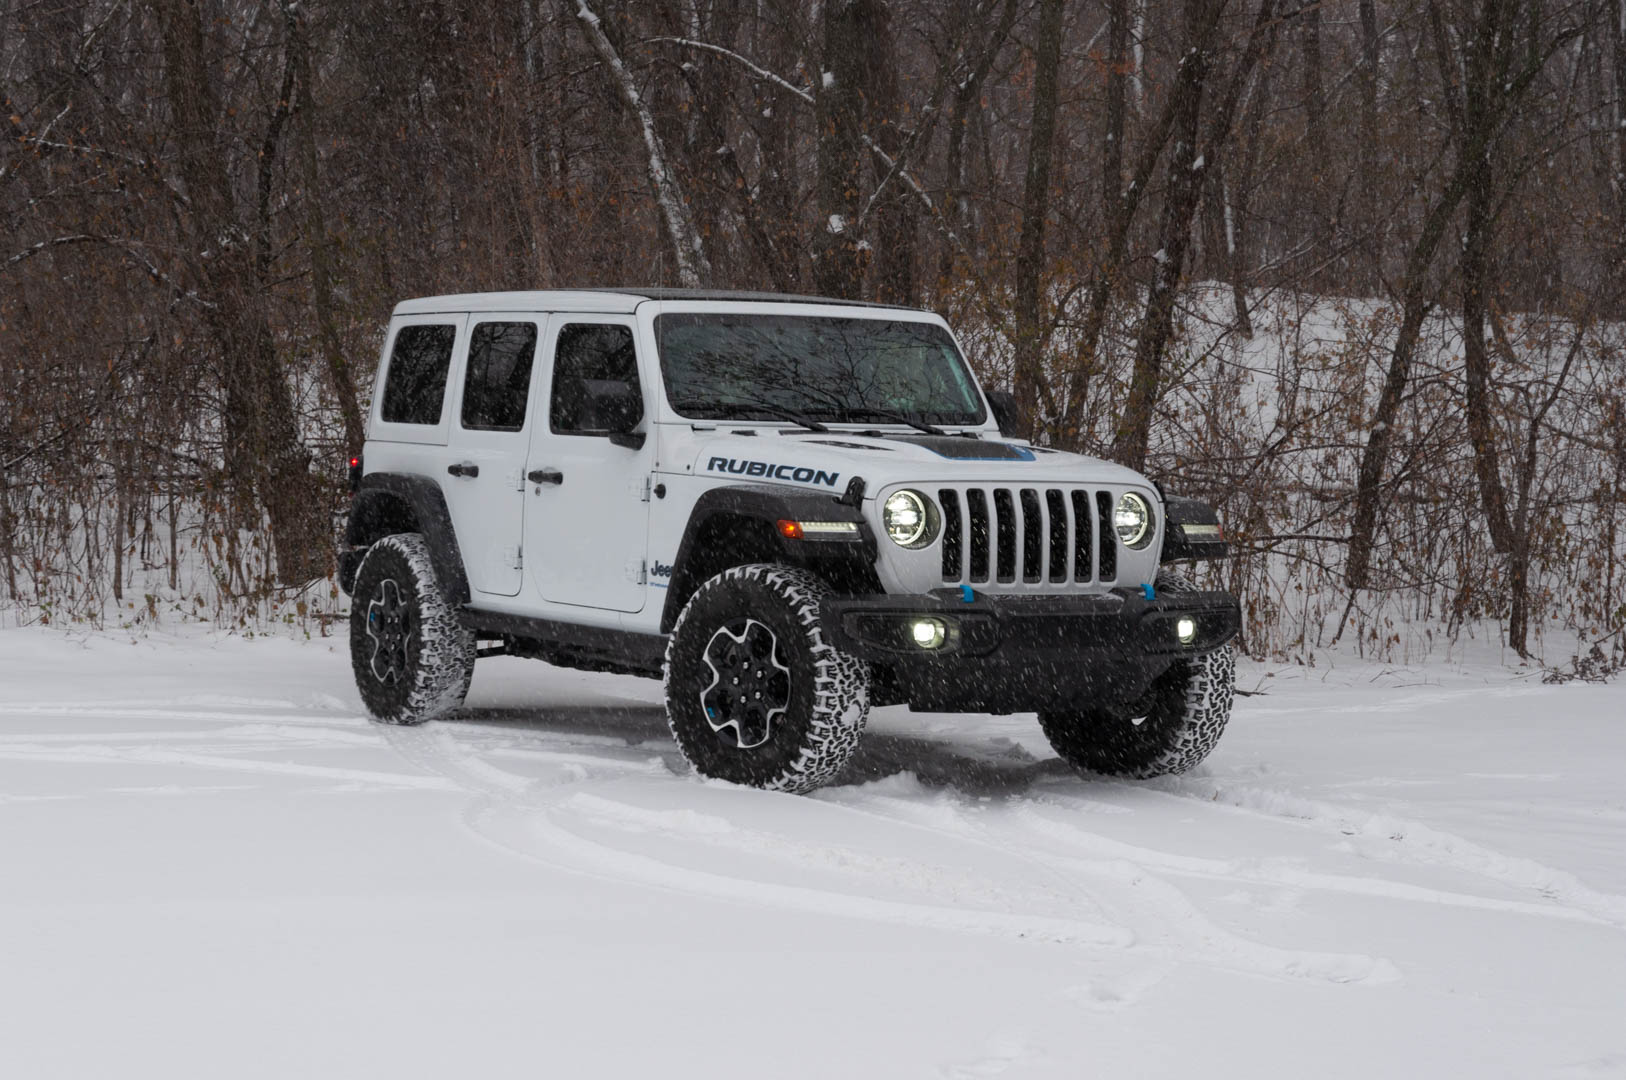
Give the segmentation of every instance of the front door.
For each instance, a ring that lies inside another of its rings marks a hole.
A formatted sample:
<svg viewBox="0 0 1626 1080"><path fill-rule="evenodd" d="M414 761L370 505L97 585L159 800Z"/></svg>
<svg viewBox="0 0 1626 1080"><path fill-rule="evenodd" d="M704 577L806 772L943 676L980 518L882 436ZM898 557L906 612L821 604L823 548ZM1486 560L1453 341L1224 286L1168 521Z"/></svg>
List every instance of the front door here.
<svg viewBox="0 0 1626 1080"><path fill-rule="evenodd" d="M551 372L547 406L535 424L527 462L526 561L542 598L552 602L632 613L644 608L650 465L654 446L642 440L613 440L596 405L620 385L630 387L645 404L639 430L648 430L648 409L640 367L635 320L613 315L553 315L544 354Z"/></svg>
<svg viewBox="0 0 1626 1080"><path fill-rule="evenodd" d="M533 371L546 324L545 317L504 313L469 316L466 355L461 369L461 385L451 426L447 475L441 478L471 588L476 595L515 596L521 590L525 487L523 473L535 408L531 408Z"/></svg>

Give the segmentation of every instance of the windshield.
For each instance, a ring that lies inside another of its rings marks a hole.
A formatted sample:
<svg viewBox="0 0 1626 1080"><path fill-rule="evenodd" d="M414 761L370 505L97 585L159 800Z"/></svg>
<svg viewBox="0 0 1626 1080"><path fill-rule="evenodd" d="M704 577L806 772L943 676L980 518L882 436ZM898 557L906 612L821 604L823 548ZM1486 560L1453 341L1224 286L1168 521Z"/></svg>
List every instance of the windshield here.
<svg viewBox="0 0 1626 1080"><path fill-rule="evenodd" d="M933 424L970 425L984 421L984 407L974 381L947 331L933 323L878 319L754 314L668 314L657 316L655 326L667 394L674 410L691 419L785 420L789 412L805 422L899 422L901 418Z"/></svg>

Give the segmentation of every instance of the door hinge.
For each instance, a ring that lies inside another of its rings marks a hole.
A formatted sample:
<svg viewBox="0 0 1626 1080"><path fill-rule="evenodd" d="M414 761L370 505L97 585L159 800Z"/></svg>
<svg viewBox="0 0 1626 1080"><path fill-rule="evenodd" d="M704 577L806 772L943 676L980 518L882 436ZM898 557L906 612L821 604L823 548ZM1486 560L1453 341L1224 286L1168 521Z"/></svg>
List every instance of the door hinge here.
<svg viewBox="0 0 1626 1080"><path fill-rule="evenodd" d="M626 575L629 582L639 585L647 585L647 564L645 560L630 560L626 565Z"/></svg>
<svg viewBox="0 0 1626 1080"><path fill-rule="evenodd" d="M632 493L641 501L646 502L650 501L651 495L651 478L647 475L632 482L631 489Z"/></svg>
<svg viewBox="0 0 1626 1080"><path fill-rule="evenodd" d="M505 481L509 487L515 490L523 491L526 486L526 482L525 471L523 467L519 467L505 474Z"/></svg>
<svg viewBox="0 0 1626 1080"><path fill-rule="evenodd" d="M512 568L517 569L523 569L523 548L517 546L505 551L509 556L509 561Z"/></svg>

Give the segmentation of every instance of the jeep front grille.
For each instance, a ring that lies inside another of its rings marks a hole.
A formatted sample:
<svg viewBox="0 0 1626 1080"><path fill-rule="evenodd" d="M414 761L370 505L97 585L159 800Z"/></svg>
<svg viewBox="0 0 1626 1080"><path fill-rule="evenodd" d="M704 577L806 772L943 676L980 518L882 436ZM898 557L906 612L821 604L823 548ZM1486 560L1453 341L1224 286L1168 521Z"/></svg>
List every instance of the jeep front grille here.
<svg viewBox="0 0 1626 1080"><path fill-rule="evenodd" d="M1116 580L1117 547L1111 524L1112 494L1081 488L1045 488L958 486L937 491L943 519L941 564L943 581L950 584L997 585L1042 589L1078 584L1111 583Z"/></svg>

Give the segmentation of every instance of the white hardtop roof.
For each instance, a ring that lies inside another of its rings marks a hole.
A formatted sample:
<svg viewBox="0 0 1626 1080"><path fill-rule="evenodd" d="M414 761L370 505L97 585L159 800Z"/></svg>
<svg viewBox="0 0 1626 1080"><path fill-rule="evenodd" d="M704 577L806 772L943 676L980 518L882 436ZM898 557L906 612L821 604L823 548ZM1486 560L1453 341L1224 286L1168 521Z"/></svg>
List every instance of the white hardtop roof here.
<svg viewBox="0 0 1626 1080"><path fill-rule="evenodd" d="M398 303L393 314L402 315L477 311L631 313L642 303L653 300L833 305L919 313L920 309L811 296L736 291L648 288L620 290L545 290L457 294L409 299Z"/></svg>

